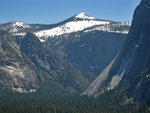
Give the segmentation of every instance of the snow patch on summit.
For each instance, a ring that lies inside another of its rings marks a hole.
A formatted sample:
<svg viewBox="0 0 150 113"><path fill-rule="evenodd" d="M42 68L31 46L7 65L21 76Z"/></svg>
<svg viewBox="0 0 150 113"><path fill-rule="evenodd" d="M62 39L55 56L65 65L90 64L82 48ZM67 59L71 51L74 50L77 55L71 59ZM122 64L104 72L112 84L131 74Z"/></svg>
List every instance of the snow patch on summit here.
<svg viewBox="0 0 150 113"><path fill-rule="evenodd" d="M19 22L15 21L17 22L11 22L7 24L6 24L0 28L3 29L1 30L7 31L12 34L15 35L19 35L17 34L22 33L22 30L24 30L28 28L31 28L31 26L22 22ZM24 36L24 33L21 35Z"/></svg>
<svg viewBox="0 0 150 113"><path fill-rule="evenodd" d="M85 29L89 27L91 27L97 25L103 25L111 23L109 21L105 21L89 20L84 20L82 21L73 21L69 22L57 27L47 30L45 30L33 33L36 35L36 36L41 38L42 37L47 37L45 38L57 36L69 33L80 31Z"/></svg>
<svg viewBox="0 0 150 113"><path fill-rule="evenodd" d="M12 27L21 27L26 28L30 28L30 25L24 24L26 23L18 22L12 22L11 26L12 24Z"/></svg>
<svg viewBox="0 0 150 113"><path fill-rule="evenodd" d="M131 26L131 22L122 22L118 23L113 23L104 25L100 25L92 26L92 28L88 29L87 29L83 32L87 33L85 32L97 31L95 30L101 31L112 32L119 33L128 34L129 30L127 29L126 28L121 30L122 29L118 29L119 27L122 28L120 27L124 28L123 27Z"/></svg>
<svg viewBox="0 0 150 113"><path fill-rule="evenodd" d="M96 19L96 18L88 16L86 13L83 12L75 16L75 18L86 19Z"/></svg>

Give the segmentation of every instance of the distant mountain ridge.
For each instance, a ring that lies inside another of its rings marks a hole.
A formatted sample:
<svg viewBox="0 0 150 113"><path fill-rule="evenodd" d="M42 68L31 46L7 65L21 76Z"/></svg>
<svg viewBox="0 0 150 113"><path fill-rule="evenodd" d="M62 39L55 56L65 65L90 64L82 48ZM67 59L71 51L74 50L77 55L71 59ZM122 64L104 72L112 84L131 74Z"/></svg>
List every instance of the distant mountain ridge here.
<svg viewBox="0 0 150 113"><path fill-rule="evenodd" d="M85 31L85 32L97 30L102 31L112 32L123 33L128 33L131 23L132 22L116 22L103 20L97 19L93 17L88 16L88 15L83 12L81 13L63 21L59 23L50 25L34 24L27 24L20 22L12 22L4 24L1 24L0 27L1 30L7 31L15 36L26 36L24 35L28 32L32 32L43 42L47 40L47 38L51 38L56 36L60 36L62 35L71 33L81 31L87 29L89 29Z"/></svg>

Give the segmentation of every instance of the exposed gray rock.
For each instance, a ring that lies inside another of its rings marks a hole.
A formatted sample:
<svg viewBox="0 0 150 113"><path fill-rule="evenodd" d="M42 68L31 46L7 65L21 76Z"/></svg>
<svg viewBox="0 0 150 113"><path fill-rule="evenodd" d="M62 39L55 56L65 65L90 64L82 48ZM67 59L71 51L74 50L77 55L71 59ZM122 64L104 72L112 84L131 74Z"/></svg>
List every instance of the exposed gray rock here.
<svg viewBox="0 0 150 113"><path fill-rule="evenodd" d="M101 75L97 77L94 81L82 95L91 95L96 94L94 93L100 91L102 94L104 92L104 88L105 88L104 84L108 78L108 76L110 69L112 66L112 65L114 62L116 58L113 59L113 60L106 68L101 74Z"/></svg>
<svg viewBox="0 0 150 113"><path fill-rule="evenodd" d="M133 20L130 31L124 45L121 50L119 54L115 60L113 64L111 62L109 65L104 71L105 72L106 70L106 73L101 73L95 81L91 85L88 89L92 89L87 92L82 93L88 95L94 94L101 93L109 89L112 89L120 84L124 84L126 82L132 83L138 74L140 73L147 68L150 67L150 21L150 8L148 7L150 4L150 0L142 0L140 4L135 11L134 15ZM147 87L145 83L148 83L148 81L146 82L146 78L144 81L143 78L139 78L138 82L134 84L138 84L136 86L141 88L136 88L134 92L137 92L135 93L132 92L132 93L135 98L139 98L142 99L140 97L144 91L147 95L148 94L147 91L149 92L149 91L142 88ZM146 98L145 101L147 101L150 99ZM140 92L140 96L138 96L138 92ZM92 90L96 87L97 90ZM144 76L148 76L150 74L148 74ZM103 78L105 79L103 81L102 77ZM98 80L98 79L102 79L102 80Z"/></svg>
<svg viewBox="0 0 150 113"><path fill-rule="evenodd" d="M48 73L48 76L53 78L59 83L66 89L71 92L79 92L84 90L88 87L89 83L88 82L83 76L81 72L76 68L68 61L61 56L61 54L59 51L55 50L55 51L49 48L44 44L40 42L40 41L36 36L31 33L27 33L27 34L22 41L21 46L21 51L26 54L31 61L35 64L38 69L44 71Z"/></svg>
<svg viewBox="0 0 150 113"><path fill-rule="evenodd" d="M0 31L0 87L11 89L11 90L23 93L31 92L35 92L38 87L39 87L38 82L38 76L37 72L33 69L35 67L29 60L26 56L22 54L18 45L16 44L15 39L14 37L2 31Z"/></svg>

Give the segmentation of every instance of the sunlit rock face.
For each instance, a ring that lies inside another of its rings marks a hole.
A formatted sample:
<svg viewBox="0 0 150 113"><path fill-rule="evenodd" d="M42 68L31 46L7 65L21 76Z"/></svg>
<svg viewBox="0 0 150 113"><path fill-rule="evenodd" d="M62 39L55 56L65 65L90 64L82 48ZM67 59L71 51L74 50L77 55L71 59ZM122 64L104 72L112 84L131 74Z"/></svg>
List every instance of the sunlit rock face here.
<svg viewBox="0 0 150 113"><path fill-rule="evenodd" d="M39 78L37 73L35 69L36 69L35 67L25 55L21 52L19 47L16 42L14 37L6 33L7 32L0 31L0 89L9 89L15 92L26 93L31 92L35 92L38 87L39 87L38 82L39 82L38 78Z"/></svg>

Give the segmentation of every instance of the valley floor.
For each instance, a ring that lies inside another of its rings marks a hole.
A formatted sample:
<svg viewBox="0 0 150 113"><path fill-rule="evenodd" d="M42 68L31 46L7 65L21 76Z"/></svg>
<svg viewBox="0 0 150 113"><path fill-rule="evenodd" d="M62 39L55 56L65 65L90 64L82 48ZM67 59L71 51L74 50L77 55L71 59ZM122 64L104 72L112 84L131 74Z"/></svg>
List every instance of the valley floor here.
<svg viewBox="0 0 150 113"><path fill-rule="evenodd" d="M96 98L93 97L81 96L77 94L65 95L58 94L54 95L47 94L43 95L37 94L12 94L11 96L6 94L5 96L3 95L0 96L0 113L149 113L150 111L148 106L146 105L142 105L138 103L134 102L125 103L123 99L125 96L124 94L120 94L116 95L116 92L112 92L114 91L106 93L105 94L100 96Z"/></svg>

